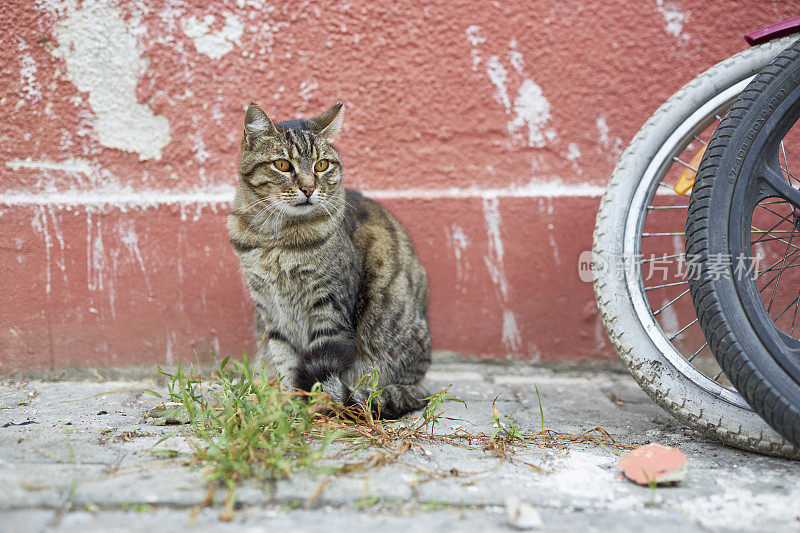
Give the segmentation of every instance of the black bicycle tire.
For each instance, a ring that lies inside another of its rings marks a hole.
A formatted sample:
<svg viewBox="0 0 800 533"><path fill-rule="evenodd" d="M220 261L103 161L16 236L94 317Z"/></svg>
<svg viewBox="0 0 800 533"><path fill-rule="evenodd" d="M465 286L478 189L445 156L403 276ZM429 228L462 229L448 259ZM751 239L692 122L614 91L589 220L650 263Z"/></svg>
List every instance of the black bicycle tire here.
<svg viewBox="0 0 800 533"><path fill-rule="evenodd" d="M777 109L776 98L788 98L792 92L785 89L790 86L797 87L800 80L800 39L777 56L773 62L759 73L730 108L714 134L699 168L689 206L686 231L686 253L699 267L690 278L690 291L700 325L714 355L734 386L766 422L793 444L800 445L800 384L777 362L745 311L746 306L764 304L748 300L748 293L737 290L732 268L723 276L709 268L710 257L730 256L733 246L730 225L743 222L734 220L734 194L737 184L743 186L750 177L747 164L742 163L756 156L758 142L754 139L767 134L765 124L771 108Z"/></svg>

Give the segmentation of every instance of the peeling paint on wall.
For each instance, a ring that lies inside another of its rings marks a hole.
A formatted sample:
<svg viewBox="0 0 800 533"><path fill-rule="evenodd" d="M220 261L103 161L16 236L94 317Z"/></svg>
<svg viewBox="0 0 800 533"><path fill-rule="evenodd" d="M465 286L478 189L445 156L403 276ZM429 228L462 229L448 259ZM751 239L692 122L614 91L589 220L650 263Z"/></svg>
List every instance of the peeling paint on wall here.
<svg viewBox="0 0 800 533"><path fill-rule="evenodd" d="M181 20L181 27L184 33L192 39L197 52L215 59L219 59L234 49L234 44L239 44L244 28L238 17L234 13L223 13L225 21L224 25L219 31L210 31L216 19L214 15L205 15L201 21L193 16L188 17Z"/></svg>
<svg viewBox="0 0 800 533"><path fill-rule="evenodd" d="M518 85L517 93L512 104L509 91L509 73L497 55L490 56L486 62L486 75L496 89L495 99L503 106L507 114L513 116L506 127L515 141L528 146L540 148L557 137L554 130L546 127L551 118L549 101L545 97L541 87L531 79L524 76L524 58L518 50L516 40L509 42L508 62L514 71L514 84ZM481 36L479 27L474 25L467 28L466 34L472 48L471 53L473 67L475 71L482 60L478 47L487 41ZM528 131L527 137L520 131L526 126Z"/></svg>
<svg viewBox="0 0 800 533"><path fill-rule="evenodd" d="M681 11L679 6L673 1L656 0L657 8L664 18L666 32L676 37L687 41L691 36L682 33L684 24L688 18L687 14Z"/></svg>
<svg viewBox="0 0 800 533"><path fill-rule="evenodd" d="M599 136L599 144L598 149L601 153L605 153L609 162L616 162L621 154L623 149L623 141L618 137L610 138L610 130L605 116L601 116L596 119L595 124L597 128Z"/></svg>
<svg viewBox="0 0 800 533"><path fill-rule="evenodd" d="M450 227L445 229L448 246L452 249L456 262L456 287L460 289L465 294L467 289L466 283L469 278L469 270L470 264L466 254L467 249L470 244L470 239L459 224L454 224Z"/></svg>
<svg viewBox="0 0 800 533"><path fill-rule="evenodd" d="M57 170L66 172L72 174L79 173L86 174L90 174L93 170L90 163L86 159L78 158L72 158L60 162L44 161L36 161L29 157L25 159L17 159L6 161L6 165L15 171L22 169L49 170Z"/></svg>
<svg viewBox="0 0 800 533"><path fill-rule="evenodd" d="M501 341L504 345L509 356L519 353L522 344L522 340L514 313L509 307L509 285L505 270L504 259L504 248L501 236L502 221L499 210L499 202L497 198L485 198L482 203L488 238L488 251L484 257L484 261L492 281L498 290L498 301L503 312L502 322Z"/></svg>
<svg viewBox="0 0 800 533"><path fill-rule="evenodd" d="M550 112L550 104L544 96L540 87L529 78L522 82L514 103L515 118L509 123L509 130L512 134L517 132L520 128L527 126L528 130L527 145L533 147L543 147L547 140L555 139L555 131L544 128L551 117Z"/></svg>
<svg viewBox="0 0 800 533"><path fill-rule="evenodd" d="M89 103L95 115L92 124L101 144L108 147L138 153L141 160L161 158L162 150L171 140L168 120L164 117L155 115L147 105L138 103L136 93L139 72L146 66L137 49L135 35L145 33L147 28L129 26L111 3L94 0L86 0L80 9L70 8L68 16L57 25L54 31L59 46L52 51L54 56L64 59L69 79L81 90L89 93Z"/></svg>
<svg viewBox="0 0 800 533"><path fill-rule="evenodd" d="M24 99L32 101L40 100L41 96L41 84L36 80L37 64L29 53L25 52L21 55L20 62L20 90Z"/></svg>
<svg viewBox="0 0 800 533"><path fill-rule="evenodd" d="M75 190L35 193L0 193L0 204L12 206L33 205L50 205L66 207L75 206L90 206L95 207L110 206L123 209L132 208L144 209L164 205L178 205L183 207L195 204L202 206L213 206L230 202L234 195L234 187L225 185L206 189L196 189L184 191L164 190L135 191L128 187L113 186L107 183L88 191ZM526 185L492 189L473 187L456 187L444 189L417 189L413 188L392 190L366 189L361 191L365 196L379 200L388 199L492 198L512 197L523 198L600 197L605 191L605 187L586 184L568 185L555 179L547 182L532 180ZM42 166L33 168L50 168ZM48 162L39 162L43 165Z"/></svg>

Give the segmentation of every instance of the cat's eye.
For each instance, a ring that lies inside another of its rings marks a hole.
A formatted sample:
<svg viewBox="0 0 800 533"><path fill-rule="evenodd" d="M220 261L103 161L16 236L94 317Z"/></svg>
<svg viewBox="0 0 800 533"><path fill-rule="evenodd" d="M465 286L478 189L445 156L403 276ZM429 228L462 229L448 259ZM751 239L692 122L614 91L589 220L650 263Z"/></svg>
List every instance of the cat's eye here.
<svg viewBox="0 0 800 533"><path fill-rule="evenodd" d="M291 164L288 160L284 159L279 159L273 162L273 164L277 170L284 172L288 172L291 168Z"/></svg>
<svg viewBox="0 0 800 533"><path fill-rule="evenodd" d="M321 161L317 161L314 167L315 171L319 172L323 172L324 171L329 167L329 165L328 161L324 160L319 160Z"/></svg>

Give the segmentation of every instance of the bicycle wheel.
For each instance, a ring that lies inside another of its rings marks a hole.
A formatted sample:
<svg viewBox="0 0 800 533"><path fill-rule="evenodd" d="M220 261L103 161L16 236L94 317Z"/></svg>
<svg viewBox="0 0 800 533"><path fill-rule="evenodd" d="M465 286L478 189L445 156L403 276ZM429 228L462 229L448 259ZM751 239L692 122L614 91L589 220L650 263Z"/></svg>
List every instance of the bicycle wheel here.
<svg viewBox="0 0 800 533"><path fill-rule="evenodd" d="M791 172L800 156L800 128L791 128L800 117L800 40L782 53L752 81L730 109L714 136L701 165L696 190L691 199L686 231L687 253L696 258L697 269L690 273L691 293L702 328L718 361L738 390L766 421L795 445L800 445L800 324L797 317L800 304L800 242L800 180Z"/></svg>
<svg viewBox="0 0 800 533"><path fill-rule="evenodd" d="M642 389L660 406L686 424L722 442L747 450L780 456L798 455L797 451L762 421L724 377L707 347L689 298L685 267L683 241L688 199L670 190L683 170L689 167L710 137L721 116L756 73L766 65L793 40L787 37L743 51L704 72L668 99L642 127L625 151L615 169L599 208L593 241L594 287L601 318L616 351ZM656 262L659 268L656 276L652 276Z"/></svg>

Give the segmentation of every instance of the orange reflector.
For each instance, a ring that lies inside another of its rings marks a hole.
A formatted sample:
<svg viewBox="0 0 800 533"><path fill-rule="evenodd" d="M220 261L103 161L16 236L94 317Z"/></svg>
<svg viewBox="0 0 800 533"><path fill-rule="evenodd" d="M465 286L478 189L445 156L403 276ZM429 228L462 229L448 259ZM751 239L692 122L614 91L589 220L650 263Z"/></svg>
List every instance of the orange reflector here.
<svg viewBox="0 0 800 533"><path fill-rule="evenodd" d="M695 154L688 165L690 168L684 168L673 188L676 193L680 195L686 195L689 190L693 187L694 181L697 173L696 169L698 168L706 149L706 145L703 145L699 151Z"/></svg>

